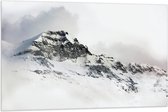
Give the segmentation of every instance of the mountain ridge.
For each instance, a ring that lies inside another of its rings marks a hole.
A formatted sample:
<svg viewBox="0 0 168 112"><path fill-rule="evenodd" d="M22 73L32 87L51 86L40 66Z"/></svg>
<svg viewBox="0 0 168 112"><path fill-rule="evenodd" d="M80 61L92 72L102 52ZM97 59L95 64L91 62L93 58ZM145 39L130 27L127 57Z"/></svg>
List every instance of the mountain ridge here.
<svg viewBox="0 0 168 112"><path fill-rule="evenodd" d="M73 59L80 57L85 57L88 55L97 57L96 63L103 64L103 58L107 58L112 59L109 61L111 61L115 58L111 57L106 57L102 54L100 55L96 55L92 53L88 50L87 46L80 44L76 37L73 41L74 42L69 41L67 37L68 33L69 32L61 31L47 31L36 36L31 39L27 40L23 42L23 45L19 46L16 51L18 52L13 56L22 55L28 53L30 53L36 56L42 56L46 58L52 59L53 57L57 57L59 56L60 58ZM161 73L158 72L159 75L166 75L166 71L155 66L145 64L129 63L126 68L120 61L116 61L116 66L111 66L115 69L118 69L123 71L124 72L130 71L134 74L138 73L136 72L142 73L145 71L149 71L149 72L153 71L157 72L158 71L163 72ZM64 59L60 59L61 61L66 60ZM26 44L26 48L25 46ZM87 63L86 61L85 63Z"/></svg>
<svg viewBox="0 0 168 112"><path fill-rule="evenodd" d="M154 74L160 76L166 76L167 78L167 74L165 70L160 69L160 68L145 64L142 65L134 63L130 63L127 65L125 65L121 62L116 60L112 57L107 57L101 54L102 55L96 55L91 53L85 45L79 43L79 42L76 37L72 42L67 39L68 32L62 31L49 31L40 34L31 39L24 41L22 46L17 49L18 53L17 53L13 56L20 56L30 54L32 55L34 61L47 68L48 69L42 70L38 69L32 70L37 74L45 74L49 73L64 74L61 72L55 71L55 65L53 64L53 60L60 62L63 62L69 60L73 63L76 63L77 66L81 66L88 71L82 74L75 71L72 72L76 73L76 75L92 77L93 78L106 78L110 80L115 80L120 84L124 83L126 87L122 86L121 86L124 91L128 92L132 91L133 92L138 92L137 83L131 77L131 75L148 74ZM126 74L130 74L130 76L126 76ZM20 50L21 47L24 50ZM22 47L25 45L26 45L26 47Z"/></svg>
<svg viewBox="0 0 168 112"><path fill-rule="evenodd" d="M118 60L112 57L108 57L102 54L97 55L89 51L88 47L80 43L77 38L73 38L75 39L69 41L68 32L62 31L48 31L39 34L30 39L24 41L16 48L12 51L12 55L8 56L3 56L2 65L3 82L3 90L10 94L9 98L7 93L4 99L6 103L6 108L13 108L13 105L17 104L17 108L26 107L34 102L34 106L28 108L38 109L46 108L50 109L63 107L66 108L81 108L102 107L102 103L107 107L112 107L145 106L160 106L167 105L168 99L168 75L166 71L161 69L157 67L146 64L141 64L133 63L125 64ZM9 87L14 88L13 92L9 91ZM50 105L46 107L46 101ZM19 102L25 102L23 104ZM42 102L41 100L46 100ZM25 100L25 98L29 98Z"/></svg>

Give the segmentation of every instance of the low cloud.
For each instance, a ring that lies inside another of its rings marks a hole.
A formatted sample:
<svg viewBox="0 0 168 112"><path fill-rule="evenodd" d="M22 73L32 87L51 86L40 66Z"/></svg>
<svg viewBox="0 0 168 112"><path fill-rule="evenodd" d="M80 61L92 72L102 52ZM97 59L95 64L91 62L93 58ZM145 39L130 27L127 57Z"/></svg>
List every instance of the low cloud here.
<svg viewBox="0 0 168 112"><path fill-rule="evenodd" d="M152 65L157 66L165 70L167 70L167 57L163 57L162 59L158 59L158 57L156 57L150 54L149 50L148 49L138 45L134 45L132 44L130 45L122 43L115 43L109 47L104 45L100 43L99 42L99 47L98 47L93 51L96 53L101 53L99 52L106 54L106 55L114 57L114 58L119 60L127 64L127 63L132 62L143 64L148 64Z"/></svg>
<svg viewBox="0 0 168 112"><path fill-rule="evenodd" d="M80 32L78 32L78 16L72 14L67 10L63 7L59 7L55 8L52 8L48 11L44 12L41 12L35 17L31 15L25 15L20 19L16 22L12 24L8 20L3 20L2 23L2 39L9 42L13 43L17 43L29 38L33 37L33 36L45 31L50 30L64 30L68 32L73 36ZM103 44L99 44L95 46L97 48L90 47L88 48L92 51L98 54L103 53L109 55L107 56L112 56L119 60L120 60L126 63L131 62L141 63L145 63L153 65L155 65L166 70L167 68L167 61L165 56L161 60L160 57L155 57L152 53L151 55L150 49L147 49L142 45L118 43L114 42L110 47L106 47L103 42ZM90 36L89 35L83 38L87 40L90 41ZM89 30L88 29L87 26L85 31ZM95 34L93 36L98 37ZM82 36L84 35L80 35L78 36Z"/></svg>
<svg viewBox="0 0 168 112"><path fill-rule="evenodd" d="M59 7L57 8L51 8L48 12L44 12L38 13L40 14L35 17L34 17L30 15L26 15L24 16L16 22L12 24L7 20L3 20L2 23L2 39L7 41L9 42L16 43L32 37L42 32L49 30L65 30L70 33L73 34L77 33L77 23L78 17L77 15L73 15L69 12L63 7Z"/></svg>

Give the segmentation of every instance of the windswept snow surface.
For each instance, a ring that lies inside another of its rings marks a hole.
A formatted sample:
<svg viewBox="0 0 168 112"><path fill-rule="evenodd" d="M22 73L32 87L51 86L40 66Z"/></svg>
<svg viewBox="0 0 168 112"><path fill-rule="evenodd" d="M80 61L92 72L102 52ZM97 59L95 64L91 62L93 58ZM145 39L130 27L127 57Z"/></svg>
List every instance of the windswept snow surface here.
<svg viewBox="0 0 168 112"><path fill-rule="evenodd" d="M78 52L82 54L76 55L79 57L68 57L64 54L65 58L60 60L59 56L52 57L52 59L45 57L47 55L33 55L34 51L38 50L42 47L32 46L34 41L41 43L43 38L42 37L47 35L53 38L62 38L62 36L53 36L43 33L43 34L36 36L33 38L23 42L19 47L15 49L13 54L6 50L9 45L3 42L2 53L7 55L2 56L2 109L5 110L45 109L80 108L92 108L115 107L128 107L151 106L166 106L168 102L168 80L167 73L163 70L156 67L152 67L148 65L138 65L133 63L129 65L125 65L116 60L111 57L106 57L102 55L87 54L90 52ZM56 45L50 40L46 40L49 44L42 46L47 48L47 46ZM30 49L33 51L26 53L21 53L18 55L14 55L25 50ZM76 44L72 44L71 48L75 48ZM62 44L66 45L65 41L63 42ZM61 42L59 41L57 44Z"/></svg>
<svg viewBox="0 0 168 112"><path fill-rule="evenodd" d="M3 58L4 58L11 55L12 54L14 49L14 45L13 45L10 43L3 40L1 40L1 53Z"/></svg>

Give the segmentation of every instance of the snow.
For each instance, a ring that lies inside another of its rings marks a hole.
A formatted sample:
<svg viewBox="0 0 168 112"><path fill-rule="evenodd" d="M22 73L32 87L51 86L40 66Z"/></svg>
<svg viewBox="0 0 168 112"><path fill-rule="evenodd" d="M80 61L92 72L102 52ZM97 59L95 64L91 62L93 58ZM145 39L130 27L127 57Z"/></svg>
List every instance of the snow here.
<svg viewBox="0 0 168 112"><path fill-rule="evenodd" d="M41 34L41 33L37 35L32 38L25 41L24 41L17 46L15 50L15 53L17 53L21 51L23 51L27 49L29 49L33 46L31 46L33 42L34 41L42 38L39 38Z"/></svg>
<svg viewBox="0 0 168 112"><path fill-rule="evenodd" d="M80 108L91 108L114 107L123 107L156 106L167 106L168 102L167 93L163 91L168 91L168 83L167 85L168 77L166 76L160 76L153 72L149 72L133 74L130 72L124 73L120 70L112 69L111 66L115 64L118 60L112 58L108 58L102 55L88 55L85 57L79 57L76 59L68 59L64 61L60 62L55 58L52 60L47 59L47 63L53 64L49 67L48 67L36 61L37 57L30 54L26 54L18 56L12 56L11 51L17 52L22 51L27 49L31 49L36 50L36 48L31 45L33 41L42 41L43 37L41 36L48 36L45 32L39 35L38 35L33 38L23 42L22 44L18 45L17 49L14 50L12 45L6 42L2 42L2 54L3 52L2 61L2 109L5 110L45 109ZM106 78L107 73L101 73L104 75L102 77L96 78L91 77L87 75L88 70L85 66L85 64L90 65L101 65L95 61L100 58L104 59L103 60L103 65L110 68L111 71L119 77L122 81L120 82L114 78L110 79ZM131 91L127 92L122 89L122 87L127 88L129 83L125 82L130 78L137 83L138 92L133 92ZM159 72L164 72L157 68L155 66L155 70ZM36 69L40 71L40 73L35 73ZM150 65L141 65L145 68Z"/></svg>
<svg viewBox="0 0 168 112"><path fill-rule="evenodd" d="M78 59L78 63L73 63L69 60L64 62L54 62L55 70L59 72L63 72L64 75L56 75L52 73L44 75L35 73L30 70L36 69L43 70L47 67L40 66L36 63L31 61L31 57L27 58L26 65L24 60L21 61L16 59L12 62L10 62L3 60L2 64L3 64L2 72L3 76L3 102L2 104L3 110L8 110L31 109L50 109L73 108L87 108L114 107L151 106L166 106L168 101L164 93L156 91L155 92L152 86L155 82L157 76L146 74L137 74L134 78L138 83L139 93L128 93L124 91L120 88L116 86L117 84L115 80L110 80L106 78L99 78L95 79L91 77L83 76L78 76L75 72L82 74L86 73L86 71L83 67L79 66L83 59ZM5 67L10 65L10 67L8 68ZM163 85L165 85L165 81Z"/></svg>
<svg viewBox="0 0 168 112"><path fill-rule="evenodd" d="M14 45L13 45L10 43L3 40L1 40L1 52L3 56L3 57L8 56L11 54L13 49L14 49Z"/></svg>

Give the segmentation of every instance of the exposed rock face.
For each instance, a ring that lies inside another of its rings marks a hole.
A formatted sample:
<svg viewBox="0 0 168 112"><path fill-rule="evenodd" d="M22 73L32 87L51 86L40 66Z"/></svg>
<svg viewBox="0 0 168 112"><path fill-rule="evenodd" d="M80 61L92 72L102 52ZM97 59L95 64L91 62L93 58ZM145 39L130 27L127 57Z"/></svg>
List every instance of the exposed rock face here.
<svg viewBox="0 0 168 112"><path fill-rule="evenodd" d="M75 37L72 43L68 38L68 33L64 31L49 31L44 33L31 40L25 41L21 47L19 48L21 48L26 45L27 43L28 47L24 47L25 49L18 50L18 52L14 55L16 56L20 56L24 55L29 54L33 56L32 60L42 66L47 68L44 70L31 70L37 74L43 74L43 75L52 73L53 74L60 75L64 75L64 71L58 72L54 69L54 64L53 60L58 57L58 62L62 62L68 60L77 60L75 61L71 61L74 63L78 63L78 59L81 58L84 60L82 65L83 69L87 69L85 73L80 73L71 70L72 74L75 74L81 76L85 76L95 78L105 78L109 80L115 81L117 84L117 86L121 87L123 91L130 92L138 92L138 83L132 78L136 75L145 74L150 74L167 77L167 72L159 68L149 65L145 65L133 63L126 65L123 63L114 59L112 58L114 57L107 57L103 55L96 55L91 53L85 45L79 43L78 39L76 38ZM166 95L168 93L167 89L166 91Z"/></svg>
<svg viewBox="0 0 168 112"><path fill-rule="evenodd" d="M42 35L37 39L33 41L32 40L32 44L31 48L27 49L23 51L20 51L16 54L14 55L20 55L28 53L31 53L36 56L42 56L51 59L55 57L60 57L62 61L63 60L66 58L66 59L71 58L73 59L78 57L88 55L86 54L92 55L88 49L87 47L82 44L81 45L75 37L74 42L75 43L70 42L67 38L68 33L63 31L55 31L57 32L51 31L47 31L49 32L42 33Z"/></svg>

